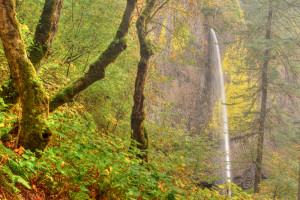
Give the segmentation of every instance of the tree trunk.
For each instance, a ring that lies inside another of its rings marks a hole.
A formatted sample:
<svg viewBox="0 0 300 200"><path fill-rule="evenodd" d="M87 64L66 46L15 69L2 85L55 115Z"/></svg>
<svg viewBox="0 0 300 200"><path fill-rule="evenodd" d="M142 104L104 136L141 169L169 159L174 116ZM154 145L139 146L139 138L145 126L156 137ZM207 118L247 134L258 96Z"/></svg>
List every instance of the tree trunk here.
<svg viewBox="0 0 300 200"><path fill-rule="evenodd" d="M20 138L21 144L25 148L34 151L37 149L43 149L48 143L51 136L51 132L48 127L46 122L49 112L48 107L49 99L42 85L38 80L35 69L26 54L25 45L20 32L19 23L16 17L15 6L15 0L0 0L0 35L12 77L16 85L20 97L22 110L21 131Z"/></svg>
<svg viewBox="0 0 300 200"><path fill-rule="evenodd" d="M265 127L265 123L267 111L268 88L268 70L270 58L270 51L269 46L268 46L264 54L264 62L262 68L261 75L262 81L261 85L262 89L261 106L259 122L259 131L257 148L256 167L254 185L254 193L259 193L260 188L262 167L263 151L264 141ZM272 18L273 10L271 6L270 4L270 6L268 16L267 29L265 39L270 41L271 37L271 30Z"/></svg>
<svg viewBox="0 0 300 200"><path fill-rule="evenodd" d="M116 59L127 47L125 38L128 32L137 0L127 0L127 4L121 23L114 39L108 47L99 57L94 63L90 65L88 72L83 76L74 81L58 92L51 98L50 103L50 112L54 111L60 106L68 102L75 96L84 90L95 82L104 78L105 76L106 67L110 64L116 60ZM59 20L59 16L61 7L63 0L46 0L41 18L39 24L36 29L35 40L33 46L29 47L30 58L35 65L35 67L38 71L42 62L46 57L50 49L51 44L54 36L57 30ZM14 96L3 93L3 96L0 94L2 98L5 96L9 97L8 100L15 100L13 101L5 101L6 104L12 104L16 103L18 96L16 92ZM37 44L39 47L35 48Z"/></svg>
<svg viewBox="0 0 300 200"><path fill-rule="evenodd" d="M140 54L141 58L138 64L138 70L136 79L135 84L134 101L134 105L132 109L131 122L132 135L132 139L138 143L137 146L141 151L141 154L137 156L147 162L149 161L149 156L147 151L149 144L148 138L148 134L145 128L145 121L146 117L144 101L145 97L144 96L144 89L146 80L146 76L149 64L149 60L152 54L153 56L151 41L147 37L147 27L150 20L150 14L152 13L156 0L149 1L139 17L136 25L138 33L138 36L140 44Z"/></svg>

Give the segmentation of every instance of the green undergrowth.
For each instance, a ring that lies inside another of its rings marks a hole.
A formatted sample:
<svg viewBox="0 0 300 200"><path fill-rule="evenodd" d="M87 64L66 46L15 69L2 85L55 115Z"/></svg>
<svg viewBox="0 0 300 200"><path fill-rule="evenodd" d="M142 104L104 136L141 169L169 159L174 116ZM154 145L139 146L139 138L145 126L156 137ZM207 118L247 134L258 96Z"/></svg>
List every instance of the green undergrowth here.
<svg viewBox="0 0 300 200"><path fill-rule="evenodd" d="M203 190L194 186L186 187L183 183L182 179L179 175L185 162L179 157L180 162L173 162L172 166L154 151L150 152L152 161L149 164L143 163L134 156L138 153L138 149L129 148L131 141L127 140L108 134L99 133L90 115L79 105L75 105L75 109L71 109L67 107L62 107L52 115L49 121L50 126L54 132L54 136L50 145L44 152L40 152L42 156L39 160L29 150L19 155L0 144L0 187L5 191L7 199L22 199L25 193L39 196L41 190L45 195L46 199L60 199L64 198L71 199L201 199L206 198L210 195L214 200L226 196L220 195L218 191L210 190ZM4 129L0 128L1 134ZM170 155L176 156L173 152Z"/></svg>
<svg viewBox="0 0 300 200"><path fill-rule="evenodd" d="M11 194L16 194L21 191L16 183L18 182L28 189L33 188L43 189L49 198L59 198L58 195L72 199L97 199L106 197L110 199L134 199L138 198L147 199L161 199L165 198L169 199L176 194L179 190L171 185L172 177L160 172L156 166L152 164L142 164L141 161L134 156L138 150L136 149L128 149L130 141L124 141L120 138L109 135L102 135L96 131L96 127L88 115L80 116L75 109L67 110L62 109L54 114L49 122L55 134L52 144L42 153L42 157L38 160L31 152L27 151L19 157L14 152L1 145L1 185L7 189L10 189ZM164 186L164 193L160 188Z"/></svg>

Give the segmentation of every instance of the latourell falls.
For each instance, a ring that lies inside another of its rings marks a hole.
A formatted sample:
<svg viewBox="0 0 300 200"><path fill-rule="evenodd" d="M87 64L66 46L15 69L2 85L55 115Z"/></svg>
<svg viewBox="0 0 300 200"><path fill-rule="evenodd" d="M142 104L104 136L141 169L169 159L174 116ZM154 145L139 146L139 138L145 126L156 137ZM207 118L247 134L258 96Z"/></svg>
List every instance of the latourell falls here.
<svg viewBox="0 0 300 200"><path fill-rule="evenodd" d="M295 0L89 0L0 0L0 200L227 200L300 200L300 1Z"/></svg>

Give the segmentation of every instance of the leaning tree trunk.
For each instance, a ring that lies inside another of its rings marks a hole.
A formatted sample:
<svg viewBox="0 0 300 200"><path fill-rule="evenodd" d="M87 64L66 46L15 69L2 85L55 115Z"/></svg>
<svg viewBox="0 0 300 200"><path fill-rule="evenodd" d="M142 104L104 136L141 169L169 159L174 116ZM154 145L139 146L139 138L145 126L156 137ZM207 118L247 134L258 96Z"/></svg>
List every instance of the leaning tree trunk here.
<svg viewBox="0 0 300 200"><path fill-rule="evenodd" d="M262 81L261 85L262 89L261 106L259 122L259 131L257 148L256 167L254 185L254 193L259 193L261 180L262 165L263 153L264 140L265 130L265 123L267 111L268 88L268 74L267 76L269 66L270 56L271 52L268 46L264 54L264 60L265 60L262 67L261 75ZM270 41L271 37L271 30L272 18L273 10L271 6L271 4L268 15L267 28L265 39Z"/></svg>
<svg viewBox="0 0 300 200"><path fill-rule="evenodd" d="M146 117L144 101L145 100L144 93L145 84L146 80L146 76L149 64L149 60L152 54L153 54L151 41L147 37L147 27L150 20L150 14L152 13L156 0L151 0L146 6L138 18L136 25L138 33L138 36L140 44L140 54L141 58L138 64L138 70L136 79L135 84L134 101L134 105L132 109L131 122L132 135L132 139L138 143L137 146L142 152L138 156L146 162L149 160L149 155L147 151L149 144L148 138L148 134L145 128L145 121Z"/></svg>
<svg viewBox="0 0 300 200"><path fill-rule="evenodd" d="M18 92L20 95L20 99L22 110L22 115L20 135L20 145L24 146L24 148L34 151L37 149L43 149L48 143L51 136L51 132L48 127L46 122L49 112L48 106L49 104L49 99L42 85L39 81L36 74L35 68L26 55L25 45L20 32L19 23L16 17L15 6L15 0L0 0L0 35L12 77L16 85Z"/></svg>

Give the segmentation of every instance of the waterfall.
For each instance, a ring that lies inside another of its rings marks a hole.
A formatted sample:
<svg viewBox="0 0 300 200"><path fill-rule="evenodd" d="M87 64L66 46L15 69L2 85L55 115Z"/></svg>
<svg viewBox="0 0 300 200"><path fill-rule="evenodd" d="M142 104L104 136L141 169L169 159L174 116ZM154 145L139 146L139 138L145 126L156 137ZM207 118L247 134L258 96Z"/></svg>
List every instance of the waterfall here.
<svg viewBox="0 0 300 200"><path fill-rule="evenodd" d="M221 117L222 122L222 126L224 139L224 143L225 161L225 177L227 182L231 182L231 174L230 170L231 166L230 161L230 157L229 152L230 154L229 143L228 126L227 109L225 91L224 84L224 80L222 67L220 53L219 47L216 35L214 30L212 28L210 31L212 39L213 52L213 59L215 59L215 62L214 62L216 66L212 66L216 68L217 68L218 76L220 84L219 86L221 91L222 114L222 119Z"/></svg>

